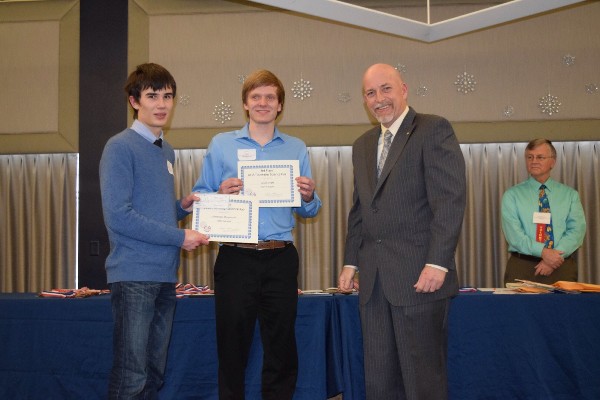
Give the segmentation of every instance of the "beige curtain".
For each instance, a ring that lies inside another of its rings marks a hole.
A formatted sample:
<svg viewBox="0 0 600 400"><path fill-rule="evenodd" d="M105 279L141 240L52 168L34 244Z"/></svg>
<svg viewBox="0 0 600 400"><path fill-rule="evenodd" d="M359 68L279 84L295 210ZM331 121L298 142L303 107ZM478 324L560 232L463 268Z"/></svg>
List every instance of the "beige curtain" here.
<svg viewBox="0 0 600 400"><path fill-rule="evenodd" d="M508 256L506 243L501 229L500 204L502 195L507 188L525 179L527 175L524 159L525 143L504 143L500 144L461 144L467 167L468 195L466 212L456 257L460 280L462 286L495 287L502 285L505 264ZM323 202L323 207L317 218L307 220L299 219L295 233L295 241L301 255L301 270L299 276L299 286L303 289L319 289L336 286L337 276L342 265L347 218L352 202L353 178L350 146L337 147L313 147L309 149L312 170L318 193ZM554 178L578 190L585 210L588 228L584 244L578 252L579 276L581 281L600 283L600 237L597 233L600 225L600 216L597 205L600 200L600 169L599 162L600 142L554 142L559 158L553 173ZM213 246L184 256L180 276L182 281L212 285L211 271L217 249ZM189 191L197 179L205 150L180 150L177 155L177 165L181 172L176 176L178 190Z"/></svg>
<svg viewBox="0 0 600 400"><path fill-rule="evenodd" d="M505 266L508 258L507 246L501 228L500 204L502 195L507 188L527 178L524 154L526 143L506 143L502 144L477 144L461 145L467 168L468 193L467 206L461 237L457 251L457 263L461 284L466 286L485 287L496 287L502 285ZM599 164L600 142L554 142L557 152L557 162L552 174L553 178L578 190L586 216L587 232L582 246L577 253L580 281L600 283L600 237L597 232L600 225L600 216L598 212L598 203L600 199L600 173Z"/></svg>
<svg viewBox="0 0 600 400"><path fill-rule="evenodd" d="M76 287L76 198L77 154L40 154L36 155L0 155L0 292L35 292L46 289ZM501 196L507 188L525 179L524 143L502 143L498 144L461 144L467 167L468 192L467 207L456 257L461 284L467 286L500 287L507 257L507 247L501 230L500 211ZM335 286L342 263L347 219L352 200L353 180L350 146L338 147L313 147L309 149L312 171L323 206L317 218L306 220L298 219L294 236L302 260L298 286L303 289L319 289ZM580 281L600 283L600 214L598 204L600 200L600 141L588 142L557 142L558 159L553 174L554 178L578 190L585 210L588 228L584 243L577 255ZM179 278L181 282L213 285L212 268L218 249L214 244L191 253L183 252ZM179 196L189 193L199 175L205 150L177 150L175 167L176 191ZM181 226L189 226L189 217Z"/></svg>
<svg viewBox="0 0 600 400"><path fill-rule="evenodd" d="M30 155L0 155L0 292L36 292L44 289L76 287L76 190L78 154L32 154Z"/></svg>

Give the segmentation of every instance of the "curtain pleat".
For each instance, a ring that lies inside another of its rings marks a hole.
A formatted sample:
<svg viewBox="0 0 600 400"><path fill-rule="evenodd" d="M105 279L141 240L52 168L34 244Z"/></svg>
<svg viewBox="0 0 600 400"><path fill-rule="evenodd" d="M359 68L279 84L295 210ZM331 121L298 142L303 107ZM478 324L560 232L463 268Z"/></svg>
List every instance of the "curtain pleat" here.
<svg viewBox="0 0 600 400"><path fill-rule="evenodd" d="M209 285L213 287L212 267L216 259L218 248L216 243L211 242L210 246L203 246L193 252L181 251L181 267L178 272L179 282L192 283L200 285ZM175 189L177 197L180 198L190 193L198 177L203 164L203 160L206 150L204 149L197 149L193 150L176 150L176 159L174 172L175 180ZM191 218L187 218L180 222L180 227L184 228L191 229Z"/></svg>
<svg viewBox="0 0 600 400"><path fill-rule="evenodd" d="M41 154L37 155L0 155L0 292L31 292L60 287L76 287L76 200L77 154ZM524 156L525 143L461 144L467 168L467 206L456 258L461 286L496 287L502 285L504 270L508 256L506 243L501 228L500 205L503 191L527 178ZM294 237L300 256L299 287L303 289L320 289L336 286L337 276L342 266L348 213L352 205L353 175L350 146L309 148L312 172L323 206L319 215L312 219L298 218ZM582 246L577 253L580 281L600 284L600 211L600 142L555 142L558 158L552 177L578 190L586 216L587 232ZM219 249L215 243L190 253L183 251L179 276L180 282L213 285L212 269ZM176 150L175 179L176 194L180 197L189 193L198 177L206 149ZM191 227L189 218L181 222L181 227Z"/></svg>
<svg viewBox="0 0 600 400"><path fill-rule="evenodd" d="M45 289L71 287L75 287L76 263L76 185L78 156L74 154L35 154L31 155L0 155L1 174L0 179L0 247L0 291L5 292L35 292Z"/></svg>
<svg viewBox="0 0 600 400"><path fill-rule="evenodd" d="M600 142L577 142L571 144L573 157L570 168L576 169L577 173L572 184L579 192L586 217L587 226L587 230L583 245L578 252L577 256L579 271L579 280L594 283L600 283L600 178Z"/></svg>

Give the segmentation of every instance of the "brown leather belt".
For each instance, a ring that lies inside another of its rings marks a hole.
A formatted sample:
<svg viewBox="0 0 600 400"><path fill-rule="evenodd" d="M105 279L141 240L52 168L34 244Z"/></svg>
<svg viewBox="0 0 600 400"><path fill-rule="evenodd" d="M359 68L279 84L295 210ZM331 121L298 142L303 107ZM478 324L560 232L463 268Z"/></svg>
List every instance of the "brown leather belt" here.
<svg viewBox="0 0 600 400"><path fill-rule="evenodd" d="M537 262L539 263L542 259L542 258L529 255L522 254L517 252L511 252L511 255L518 258L523 259L528 261ZM571 256L567 257L564 257L564 260L566 260L570 259Z"/></svg>
<svg viewBox="0 0 600 400"><path fill-rule="evenodd" d="M530 256L532 255L527 255L516 252L511 252L511 255L515 257L529 261L536 262L540 262L542 259L540 257Z"/></svg>
<svg viewBox="0 0 600 400"><path fill-rule="evenodd" d="M260 241L256 244L252 243L247 243L225 242L221 242L222 245L256 250L260 251L261 250L270 250L282 248L286 247L289 244L293 242L285 241L269 240L271 241Z"/></svg>

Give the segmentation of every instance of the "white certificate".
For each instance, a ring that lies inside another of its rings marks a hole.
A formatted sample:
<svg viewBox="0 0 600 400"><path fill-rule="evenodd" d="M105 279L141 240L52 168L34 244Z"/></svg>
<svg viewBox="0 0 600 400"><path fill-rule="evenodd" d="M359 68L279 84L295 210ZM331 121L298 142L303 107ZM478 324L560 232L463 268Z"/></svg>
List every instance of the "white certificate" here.
<svg viewBox="0 0 600 400"><path fill-rule="evenodd" d="M254 243L258 243L258 205L256 199L251 197L239 195L199 194L201 200L194 202L193 209L192 229L200 232L209 236L210 241Z"/></svg>
<svg viewBox="0 0 600 400"><path fill-rule="evenodd" d="M243 182L242 194L248 196L257 198L259 201L259 207L301 207L301 197L298 191L295 180L299 175L299 160L272 160L270 161L238 161L238 176Z"/></svg>

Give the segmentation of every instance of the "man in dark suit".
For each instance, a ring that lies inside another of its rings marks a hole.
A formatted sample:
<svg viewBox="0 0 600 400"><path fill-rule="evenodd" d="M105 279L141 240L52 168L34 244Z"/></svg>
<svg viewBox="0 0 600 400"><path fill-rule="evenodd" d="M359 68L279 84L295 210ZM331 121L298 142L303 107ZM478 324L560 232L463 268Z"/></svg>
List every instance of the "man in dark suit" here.
<svg viewBox="0 0 600 400"><path fill-rule="evenodd" d="M354 187L353 206L349 214L344 266L339 278L339 290L348 291L357 286L354 273L360 268L360 312L363 336L367 400L399 399L438 400L447 399L446 357L447 353L447 320L450 298L459 292L454 257L465 209L466 185L464 158L450 123L442 117L417 113L407 105L408 89L399 72L389 65L375 64L367 69L363 78L363 93L365 104L380 124L357 139L353 146Z"/></svg>

